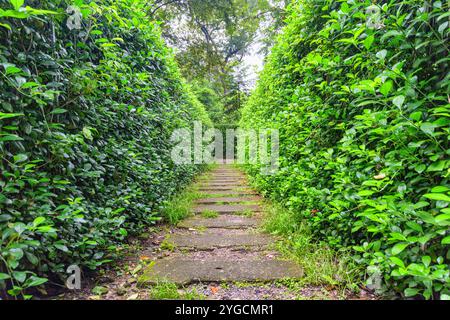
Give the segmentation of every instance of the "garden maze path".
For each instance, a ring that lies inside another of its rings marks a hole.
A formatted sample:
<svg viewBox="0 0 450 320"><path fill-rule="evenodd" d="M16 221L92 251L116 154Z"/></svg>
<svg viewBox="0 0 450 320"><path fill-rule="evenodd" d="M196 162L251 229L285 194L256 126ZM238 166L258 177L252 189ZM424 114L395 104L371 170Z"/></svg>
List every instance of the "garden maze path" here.
<svg viewBox="0 0 450 320"><path fill-rule="evenodd" d="M198 191L202 194L202 198L197 200L192 212L193 216L181 222L172 234L165 239L175 249L167 256L158 260L146 270L142 279L143 284L153 284L163 281L167 281L182 285L202 283L242 282L255 283L272 282L282 279L297 279L303 276L302 270L294 261L282 260L273 248L277 240L275 237L265 234L259 230L262 218L263 210L261 199L248 185L244 174L232 165L220 165L200 179Z"/></svg>

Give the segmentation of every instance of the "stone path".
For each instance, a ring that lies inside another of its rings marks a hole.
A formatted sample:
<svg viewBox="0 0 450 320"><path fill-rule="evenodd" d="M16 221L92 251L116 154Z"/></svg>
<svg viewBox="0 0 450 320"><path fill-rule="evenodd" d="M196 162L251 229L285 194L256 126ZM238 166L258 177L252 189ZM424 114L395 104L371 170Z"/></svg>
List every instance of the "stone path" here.
<svg viewBox="0 0 450 320"><path fill-rule="evenodd" d="M272 246L277 240L275 237L262 233L258 228L261 223L262 211L260 199L248 185L244 175L237 169L229 165L221 165L208 174L206 178L200 180L199 191L203 194L192 210L193 216L181 222L176 230L165 239L166 247L174 248L168 255L158 260L146 270L140 280L141 285L155 284L161 281L167 281L182 285L187 285L197 283L248 282L263 283L286 279L298 279L302 277L303 273L300 267L292 261L282 260Z"/></svg>

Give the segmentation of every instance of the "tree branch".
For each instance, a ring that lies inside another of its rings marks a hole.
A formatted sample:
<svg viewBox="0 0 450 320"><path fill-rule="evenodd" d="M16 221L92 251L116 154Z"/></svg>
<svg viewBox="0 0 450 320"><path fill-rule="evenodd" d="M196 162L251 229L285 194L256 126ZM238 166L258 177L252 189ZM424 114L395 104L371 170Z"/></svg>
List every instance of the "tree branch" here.
<svg viewBox="0 0 450 320"><path fill-rule="evenodd" d="M157 11L161 8L165 6L169 5L176 2L180 2L180 0L170 0L172 1L168 1L159 5L150 12L150 15L153 16L156 12Z"/></svg>

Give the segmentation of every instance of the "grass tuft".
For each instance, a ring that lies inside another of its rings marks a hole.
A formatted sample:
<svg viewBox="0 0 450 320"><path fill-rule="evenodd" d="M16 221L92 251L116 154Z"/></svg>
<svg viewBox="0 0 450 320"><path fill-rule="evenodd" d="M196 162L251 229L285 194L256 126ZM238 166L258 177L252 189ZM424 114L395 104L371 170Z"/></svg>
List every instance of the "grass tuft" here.
<svg viewBox="0 0 450 320"><path fill-rule="evenodd" d="M254 217L252 216L256 213L254 212L253 211L249 209L245 209L245 210L237 212L235 212L235 215L250 217Z"/></svg>
<svg viewBox="0 0 450 320"><path fill-rule="evenodd" d="M169 282L164 281L157 284L150 289L150 298L154 300L204 300L205 296L198 293L195 288L191 290L187 291L188 290L179 289L176 284Z"/></svg>
<svg viewBox="0 0 450 320"><path fill-rule="evenodd" d="M175 246L169 239L169 237L165 237L167 238L163 240L160 245L160 249L163 250L171 251L171 252L175 250Z"/></svg>
<svg viewBox="0 0 450 320"><path fill-rule="evenodd" d="M166 203L163 212L163 216L170 224L175 225L182 220L192 215L191 209L195 200L200 199L201 195L194 187L190 187L179 194Z"/></svg>
<svg viewBox="0 0 450 320"><path fill-rule="evenodd" d="M202 212L201 215L204 218L212 219L213 218L217 218L219 216L218 212L211 210L206 210Z"/></svg>
<svg viewBox="0 0 450 320"><path fill-rule="evenodd" d="M343 291L348 290L355 291L360 282L358 276L358 270L351 258L349 252L343 250L338 252L330 248L325 244L314 241L309 228L292 213L277 205L270 204L266 206L266 220L264 226L265 231L281 236L282 240L276 245L278 250L282 253L284 257L295 260L304 270L305 277L300 282L301 285L323 285L338 289Z"/></svg>

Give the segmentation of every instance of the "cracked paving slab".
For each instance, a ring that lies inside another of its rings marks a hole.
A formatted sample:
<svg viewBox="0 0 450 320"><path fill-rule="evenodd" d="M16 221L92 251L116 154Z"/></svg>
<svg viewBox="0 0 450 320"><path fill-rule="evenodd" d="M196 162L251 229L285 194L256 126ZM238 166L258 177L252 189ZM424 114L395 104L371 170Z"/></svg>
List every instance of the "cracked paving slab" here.
<svg viewBox="0 0 450 320"><path fill-rule="evenodd" d="M299 279L303 277L303 271L294 263L290 261L278 260L242 260L238 261L222 260L203 260L180 258L173 258L171 259L159 260L153 266L149 267L139 281L141 285L159 283L157 282L166 280L181 285L185 285L197 282L261 282L274 281L284 279Z"/></svg>
<svg viewBox="0 0 450 320"><path fill-rule="evenodd" d="M261 206L257 205L230 205L232 204L224 205L216 205L210 204L212 205L199 205L193 208L192 212L197 214L202 212L211 211L216 212L220 214L226 213L231 214L235 213L256 212L260 212L262 211Z"/></svg>
<svg viewBox="0 0 450 320"><path fill-rule="evenodd" d="M174 245L176 248L180 248L198 250L211 250L215 248L246 247L245 248L253 247L260 248L265 248L274 242L273 238L267 235L256 233L239 233L235 234L227 232L220 233L206 232L208 233L196 234L172 234L167 241Z"/></svg>
<svg viewBox="0 0 450 320"><path fill-rule="evenodd" d="M178 224L178 227L187 229L194 228L249 228L258 226L258 219L243 216L231 215L221 215L218 217L213 219L196 217L184 220Z"/></svg>

